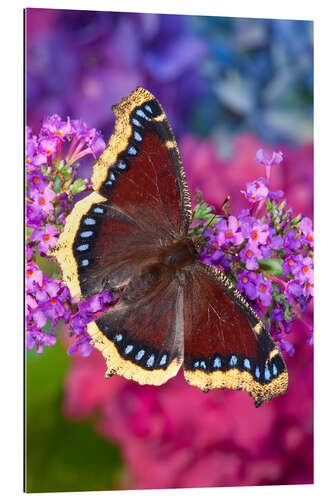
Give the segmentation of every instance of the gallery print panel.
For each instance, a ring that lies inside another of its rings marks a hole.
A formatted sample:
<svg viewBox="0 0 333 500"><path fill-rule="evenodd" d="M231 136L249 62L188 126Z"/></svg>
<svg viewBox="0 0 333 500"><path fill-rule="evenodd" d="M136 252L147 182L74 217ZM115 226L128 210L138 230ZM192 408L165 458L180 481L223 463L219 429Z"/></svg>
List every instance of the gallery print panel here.
<svg viewBox="0 0 333 500"><path fill-rule="evenodd" d="M30 492L88 491L302 484L313 484L313 23L309 21L174 15L28 8L25 12L26 198L26 424L25 491Z"/></svg>

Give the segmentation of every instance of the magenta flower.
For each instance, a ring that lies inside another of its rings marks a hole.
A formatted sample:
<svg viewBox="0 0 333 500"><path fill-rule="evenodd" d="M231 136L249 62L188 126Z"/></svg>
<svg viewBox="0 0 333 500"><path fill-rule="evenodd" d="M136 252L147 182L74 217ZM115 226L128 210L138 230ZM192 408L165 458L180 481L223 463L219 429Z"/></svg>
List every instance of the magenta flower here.
<svg viewBox="0 0 333 500"><path fill-rule="evenodd" d="M273 287L271 282L267 279L264 278L262 274L258 274L257 278L257 282L256 286L257 290L257 295L259 299L263 306L269 306L271 302L272 298Z"/></svg>
<svg viewBox="0 0 333 500"><path fill-rule="evenodd" d="M59 233L57 227L51 224L46 224L45 229L35 229L31 235L30 240L35 242L40 241L37 248L40 253L46 254L49 249L55 246L58 240L57 236Z"/></svg>
<svg viewBox="0 0 333 500"><path fill-rule="evenodd" d="M254 181L246 183L246 191L241 190L241 192L251 204L256 203L263 200L267 198L269 191L268 187L268 183L266 179L262 177Z"/></svg>

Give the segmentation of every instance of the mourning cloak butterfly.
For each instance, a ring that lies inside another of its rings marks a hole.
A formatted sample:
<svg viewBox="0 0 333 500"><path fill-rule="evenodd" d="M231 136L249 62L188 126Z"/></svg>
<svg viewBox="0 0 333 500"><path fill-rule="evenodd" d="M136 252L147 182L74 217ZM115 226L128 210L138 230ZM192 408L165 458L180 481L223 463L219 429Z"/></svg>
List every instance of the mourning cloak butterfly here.
<svg viewBox="0 0 333 500"><path fill-rule="evenodd" d="M199 262L200 244L187 236L192 215L190 195L176 142L162 107L150 92L139 87L112 108L116 117L115 130L106 148L94 165L92 178L93 192L75 205L67 219L65 229L53 253L61 266L63 277L73 297L85 299L104 290L115 290L121 292L119 304L87 326L93 345L102 352L107 364L106 377L118 374L143 384L161 385L176 374L183 362L186 381L204 391L217 388L227 388L247 391L253 398L256 406L287 391L288 376L282 356L262 322L221 270Z"/></svg>

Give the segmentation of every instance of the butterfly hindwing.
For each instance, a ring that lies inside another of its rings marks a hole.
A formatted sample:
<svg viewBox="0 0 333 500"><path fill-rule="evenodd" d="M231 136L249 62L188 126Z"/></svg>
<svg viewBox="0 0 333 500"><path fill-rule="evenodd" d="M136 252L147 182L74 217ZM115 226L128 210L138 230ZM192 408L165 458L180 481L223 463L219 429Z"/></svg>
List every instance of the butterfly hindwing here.
<svg viewBox="0 0 333 500"><path fill-rule="evenodd" d="M88 331L92 337L94 346L100 350L105 358L108 369L106 376L117 374L144 384L161 385L178 372L183 360L183 318L182 290L175 280L170 281L166 278L150 293L146 293L142 299L127 301L121 300L119 304L94 322L88 324Z"/></svg>
<svg viewBox="0 0 333 500"><path fill-rule="evenodd" d="M203 264L198 261L191 272L187 272L184 303L184 373L187 381L205 391L217 388L226 388L244 390L252 396L257 406L277 395L287 391L288 377L283 359L273 340L257 316L244 299L222 272L211 266Z"/></svg>

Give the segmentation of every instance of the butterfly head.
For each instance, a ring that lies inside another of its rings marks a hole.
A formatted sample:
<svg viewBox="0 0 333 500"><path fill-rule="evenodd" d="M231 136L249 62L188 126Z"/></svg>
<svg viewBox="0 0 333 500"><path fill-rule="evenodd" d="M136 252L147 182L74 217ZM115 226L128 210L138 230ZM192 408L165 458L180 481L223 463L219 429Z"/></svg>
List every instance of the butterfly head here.
<svg viewBox="0 0 333 500"><path fill-rule="evenodd" d="M210 238L208 237L203 236L199 237L193 237L192 239L196 253L200 255L208 245L210 241Z"/></svg>

